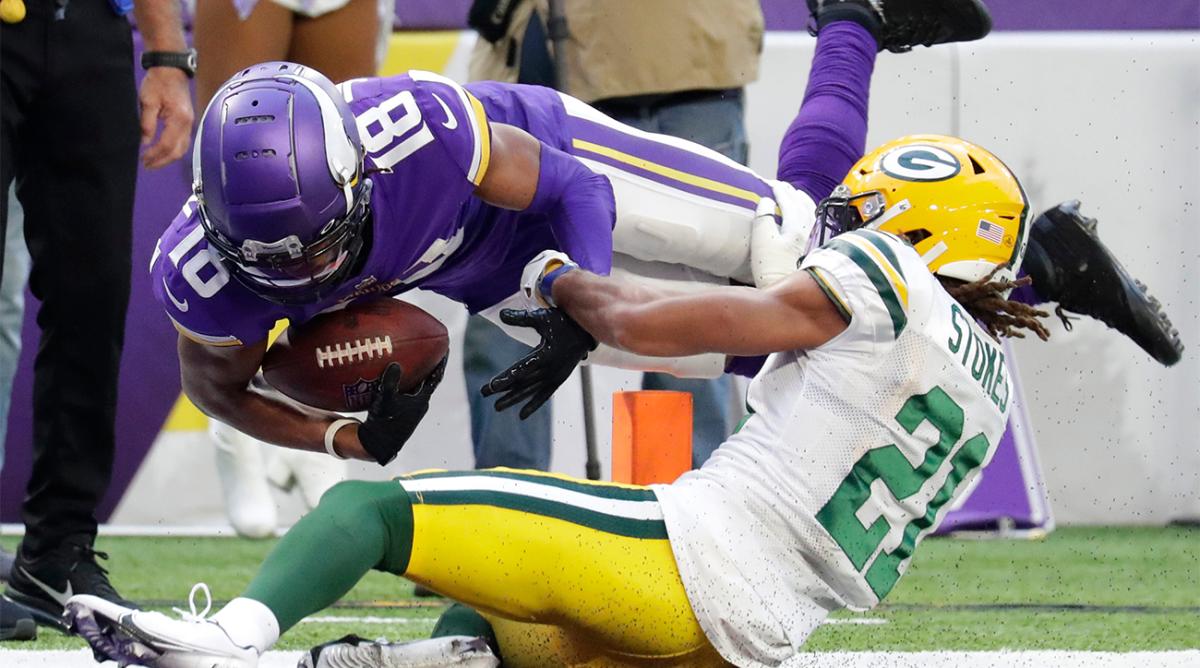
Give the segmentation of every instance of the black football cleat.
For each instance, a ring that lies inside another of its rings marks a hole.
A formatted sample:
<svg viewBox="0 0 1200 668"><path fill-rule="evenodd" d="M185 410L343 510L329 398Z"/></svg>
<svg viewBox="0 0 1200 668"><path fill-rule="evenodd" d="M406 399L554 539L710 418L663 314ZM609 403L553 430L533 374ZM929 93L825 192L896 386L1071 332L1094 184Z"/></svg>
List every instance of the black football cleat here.
<svg viewBox="0 0 1200 668"><path fill-rule="evenodd" d="M30 611L24 607L4 597L0 597L0 641L34 640L37 636L36 624Z"/></svg>
<svg viewBox="0 0 1200 668"><path fill-rule="evenodd" d="M109 581L107 570L97 563L97 557L107 559L108 555L92 548L93 537L84 533L69 537L51 551L31 559L22 548L18 551L5 595L10 599L28 608L38 623L66 631L66 624L62 617L66 601L75 594L90 594L127 607L137 608L120 596Z"/></svg>
<svg viewBox="0 0 1200 668"><path fill-rule="evenodd" d="M806 0L814 23L809 32L816 34L815 25L820 25L821 14L826 11L841 13L845 11L845 5L854 4L867 8L881 21L877 37L880 49L898 53L910 51L913 47L978 40L990 33L992 25L990 13L982 0Z"/></svg>
<svg viewBox="0 0 1200 668"><path fill-rule="evenodd" d="M1079 210L1080 201L1072 200L1045 211L1033 223L1022 269L1032 278L1034 291L1044 299L1058 303L1061 309L1092 317L1125 335L1164 366L1171 366L1180 360L1183 348L1178 332L1172 325L1158 300L1149 295L1145 285L1132 277L1098 238L1096 220L1082 215Z"/></svg>

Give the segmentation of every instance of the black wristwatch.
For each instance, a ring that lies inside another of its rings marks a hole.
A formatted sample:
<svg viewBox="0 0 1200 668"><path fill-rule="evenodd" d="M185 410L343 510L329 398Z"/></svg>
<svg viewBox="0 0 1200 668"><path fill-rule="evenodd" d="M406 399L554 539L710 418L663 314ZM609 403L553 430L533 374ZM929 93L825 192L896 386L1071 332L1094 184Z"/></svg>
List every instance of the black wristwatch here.
<svg viewBox="0 0 1200 668"><path fill-rule="evenodd" d="M151 51L143 52L141 56L141 64L144 69L148 69L152 67L173 67L181 70L190 78L194 78L197 65L197 51L193 48L183 52Z"/></svg>

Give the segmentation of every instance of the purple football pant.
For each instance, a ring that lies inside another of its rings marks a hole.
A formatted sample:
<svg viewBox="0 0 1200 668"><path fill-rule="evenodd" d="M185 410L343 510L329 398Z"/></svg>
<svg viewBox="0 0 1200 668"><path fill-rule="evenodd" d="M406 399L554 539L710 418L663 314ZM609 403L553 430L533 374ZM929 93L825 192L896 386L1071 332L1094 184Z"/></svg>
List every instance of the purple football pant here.
<svg viewBox="0 0 1200 668"><path fill-rule="evenodd" d="M804 98L798 113L786 132L780 146L777 178L791 184L817 202L828 196L865 152L870 81L878 48L876 41L866 29L853 22L839 21L827 25L820 31ZM765 357L732 358L725 371L752 378L761 368Z"/></svg>
<svg viewBox="0 0 1200 668"><path fill-rule="evenodd" d="M828 196L865 152L870 81L878 48L876 41L866 29L853 22L839 21L826 26L820 31L804 98L798 113L786 132L780 147L777 177L809 195L816 203Z"/></svg>

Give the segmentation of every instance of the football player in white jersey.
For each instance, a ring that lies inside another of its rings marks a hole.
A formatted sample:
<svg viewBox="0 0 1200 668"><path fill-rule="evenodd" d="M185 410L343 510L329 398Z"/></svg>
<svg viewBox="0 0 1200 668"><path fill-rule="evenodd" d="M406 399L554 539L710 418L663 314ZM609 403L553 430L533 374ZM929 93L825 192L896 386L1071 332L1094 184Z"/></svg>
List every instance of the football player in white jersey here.
<svg viewBox="0 0 1200 668"><path fill-rule="evenodd" d="M561 254L542 254L527 269L529 296L565 311L598 341L643 355L771 355L750 387L751 418L702 466L669 485L642 487L510 469L420 472L390 482L340 482L278 545L247 590L211 618L194 614L182 620L124 608L94 597L76 597L67 605L75 627L101 655L159 666L251 666L291 625L338 600L371 568L406 577L458 601L434 630L440 639L407 646L343 640L313 649L302 666L381 666L383 655L396 660L432 655L431 664L496 665L497 655L508 665L709 665L774 666L796 661L802 643L833 609L870 609L886 596L907 568L917 546L992 456L1007 419L1012 384L998 336L1048 335L1033 307L1007 300L1028 236L1028 202L1015 177L993 154L959 139L918 135L893 142L866 156L808 224L779 226L770 199L762 201L754 224L756 281L767 288L719 287L686 293L587 273ZM514 319L540 326L555 308L514 314Z"/></svg>

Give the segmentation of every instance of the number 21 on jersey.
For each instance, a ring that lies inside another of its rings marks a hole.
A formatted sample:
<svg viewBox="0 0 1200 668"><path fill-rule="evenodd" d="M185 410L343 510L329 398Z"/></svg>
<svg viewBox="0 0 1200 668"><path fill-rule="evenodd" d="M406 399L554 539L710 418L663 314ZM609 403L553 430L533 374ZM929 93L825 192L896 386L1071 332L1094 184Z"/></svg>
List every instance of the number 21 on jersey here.
<svg viewBox="0 0 1200 668"><path fill-rule="evenodd" d="M920 464L914 467L895 444L872 449L862 456L816 516L819 523L824 527L865 579L878 598L883 599L899 579L901 563L911 556L920 533L932 527L938 512L952 497L956 489L969 473L981 466L989 451L989 443L982 432L968 439L947 462L947 457L961 439L964 429L964 411L942 388L936 386L928 392L910 397L894 418L907 433L912 434L926 421L937 431L938 441L926 451ZM924 513L905 524L899 545L889 552L881 550L881 546L892 527L883 513L867 526L859 517L859 512L875 498L877 507L891 502L885 495L873 494L872 483L880 480L895 500L902 501L918 493L926 482L948 465L949 469L944 482L927 505Z"/></svg>

